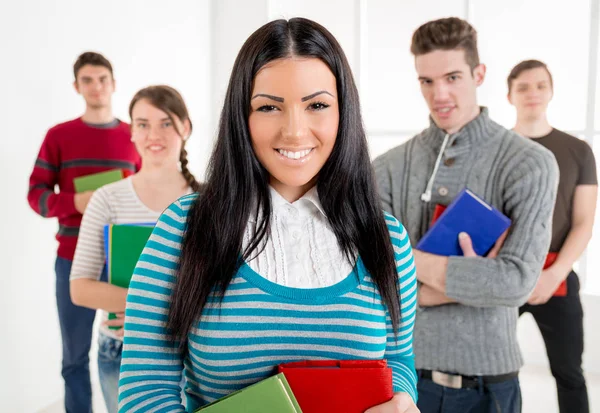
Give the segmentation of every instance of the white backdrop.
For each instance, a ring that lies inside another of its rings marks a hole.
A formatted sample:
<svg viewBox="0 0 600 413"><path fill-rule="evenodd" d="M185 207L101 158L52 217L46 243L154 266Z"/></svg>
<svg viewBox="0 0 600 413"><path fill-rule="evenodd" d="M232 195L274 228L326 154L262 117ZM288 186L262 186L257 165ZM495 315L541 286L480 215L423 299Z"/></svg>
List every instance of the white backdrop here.
<svg viewBox="0 0 600 413"><path fill-rule="evenodd" d="M104 53L113 64L117 87L113 102L116 116L128 122L128 102L137 90L149 84L168 83L182 92L194 122L194 133L188 142L192 172L202 173L212 138L210 127L210 3L191 0L175 0L170 7L157 0L100 1L76 0L40 1L11 2L10 10L0 10L0 39L2 54L0 72L3 85L0 111L3 127L0 156L0 173L4 195L0 206L3 218L0 253L3 271L0 277L0 308L2 316L2 339L0 343L0 412L34 412L62 397L62 379L60 375L61 346L54 294L54 269L56 220L40 218L29 208L26 198L29 177L46 129L57 123L80 116L85 108L83 102L73 89L72 65L81 51L92 50Z"/></svg>
<svg viewBox="0 0 600 413"><path fill-rule="evenodd" d="M127 120L127 105L136 90L149 84L166 83L178 88L186 99L195 128L188 149L192 171L203 177L231 67L241 45L251 32L273 18L302 16L314 19L330 29L346 51L360 89L363 110L373 156L380 154L427 126L427 110L420 95L409 47L412 32L426 20L453 15L469 19L479 31L481 60L488 65L488 77L479 92L480 102L490 108L491 117L511 128L515 113L506 101L506 77L511 67L524 58L540 58L548 63L555 79L555 98L549 114L553 125L589 139L600 131L600 110L589 111L590 57L598 39L590 43L590 0L570 0L571 19L563 17L563 7L551 7L544 0L507 0L498 4L482 0L401 0L251 0L173 0L167 4L156 0L105 1L100 3L87 0L12 2L10 11L0 12L0 40L3 54L0 76L4 83L0 114L4 128L0 161L0 173L5 194L0 207L5 220L0 248L4 271L0 284L3 339L0 343L0 397L3 411L33 412L61 398L60 357L60 338L54 300L55 221L38 217L28 207L26 197L29 175L46 129L57 123L79 116L83 110L82 100L72 89L72 65L77 55L86 50L96 50L106 55L113 64L117 81L114 108L120 119ZM587 330L585 368L600 373L600 333L593 328L592 318L600 314L600 296L584 295ZM529 317L519 323L519 338L528 363L547 364L539 333ZM600 293L598 257L587 261L588 291ZM596 225L595 248L600 248L600 235Z"/></svg>

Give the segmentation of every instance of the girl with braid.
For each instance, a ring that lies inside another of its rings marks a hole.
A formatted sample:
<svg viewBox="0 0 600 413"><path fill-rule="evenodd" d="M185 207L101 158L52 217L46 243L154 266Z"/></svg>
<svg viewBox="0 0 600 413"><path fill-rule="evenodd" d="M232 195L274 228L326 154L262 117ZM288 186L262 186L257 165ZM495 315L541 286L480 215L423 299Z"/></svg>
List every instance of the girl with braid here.
<svg viewBox="0 0 600 413"><path fill-rule="evenodd" d="M101 385L108 412L117 413L118 380L121 360L124 314L126 303L127 289L105 283L104 226L108 224L139 223L156 222L163 210L180 197L198 191L201 186L187 168L187 153L184 146L192 131L192 125L184 100L176 90L167 86L150 86L139 91L134 97L129 107L132 140L142 159L142 165L139 172L121 181L104 186L94 193L83 217L70 278L70 289L72 300L76 305L104 311L99 337L98 367ZM108 321L106 312L118 313L118 319ZM115 330L108 327L122 327Z"/></svg>

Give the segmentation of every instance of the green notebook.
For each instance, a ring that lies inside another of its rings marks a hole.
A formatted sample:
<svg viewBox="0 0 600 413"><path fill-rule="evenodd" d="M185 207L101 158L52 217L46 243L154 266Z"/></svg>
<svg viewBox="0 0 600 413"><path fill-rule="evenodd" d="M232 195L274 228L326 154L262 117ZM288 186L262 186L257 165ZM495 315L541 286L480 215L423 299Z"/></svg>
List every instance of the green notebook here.
<svg viewBox="0 0 600 413"><path fill-rule="evenodd" d="M131 279L138 260L154 228L154 225L143 224L137 225L130 224L120 225L113 224L108 226L107 231L107 266L109 283L121 287L128 288ZM109 312L109 319L116 318L115 314ZM109 327L112 329L118 329L118 327Z"/></svg>
<svg viewBox="0 0 600 413"><path fill-rule="evenodd" d="M233 412L240 413L301 413L302 411L299 406L283 373L281 373L263 380L246 388L235 392L216 401L200 408L195 412L210 413L229 413Z"/></svg>
<svg viewBox="0 0 600 413"><path fill-rule="evenodd" d="M116 169L107 171L75 178L73 181L76 193L79 193L87 191L93 191L105 185L121 180L123 177L123 171L120 169Z"/></svg>

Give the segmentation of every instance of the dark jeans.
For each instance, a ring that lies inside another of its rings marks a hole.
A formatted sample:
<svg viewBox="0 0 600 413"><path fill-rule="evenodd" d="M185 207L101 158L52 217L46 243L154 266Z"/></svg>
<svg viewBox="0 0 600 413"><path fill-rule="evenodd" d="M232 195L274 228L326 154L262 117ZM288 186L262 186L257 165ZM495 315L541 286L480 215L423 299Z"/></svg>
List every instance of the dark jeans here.
<svg viewBox="0 0 600 413"><path fill-rule="evenodd" d="M69 278L71 269L72 261L58 257L55 264L56 280L56 297L62 340L62 376L65 382L65 409L67 413L92 413L92 395L89 368L89 353L91 345L92 330L96 311L82 307L74 305L70 298Z"/></svg>
<svg viewBox="0 0 600 413"><path fill-rule="evenodd" d="M571 272L567 279L567 297L552 297L546 304L534 306L527 304L520 308L519 314L528 312L532 314L539 328L545 344L552 374L556 381L559 407L561 413L589 413L589 405L586 384L582 368L582 356L584 348L583 311L579 294L579 279L575 272Z"/></svg>
<svg viewBox="0 0 600 413"><path fill-rule="evenodd" d="M421 413L521 413L521 392L518 378L510 379L500 383L486 384L481 383L478 388L468 389L457 389L441 386L428 379L420 378L417 385L418 391L418 401L417 405Z"/></svg>

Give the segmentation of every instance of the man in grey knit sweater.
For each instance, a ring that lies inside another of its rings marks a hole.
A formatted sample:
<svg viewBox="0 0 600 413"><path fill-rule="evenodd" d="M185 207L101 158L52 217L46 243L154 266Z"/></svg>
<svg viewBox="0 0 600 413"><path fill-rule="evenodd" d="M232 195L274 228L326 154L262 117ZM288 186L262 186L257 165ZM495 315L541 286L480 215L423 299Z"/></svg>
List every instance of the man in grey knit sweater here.
<svg viewBox="0 0 600 413"><path fill-rule="evenodd" d="M516 337L517 308L526 302L538 279L550 243L552 215L558 180L558 169L554 156L546 149L502 127L489 118L488 110L477 105L476 89L485 79L485 66L479 63L475 30L466 22L456 17L426 23L414 33L411 48L423 95L430 109L430 127L408 141L376 159L374 165L384 209L396 216L407 228L412 244L416 244L429 228L436 205L448 205L459 191L467 187L513 220L508 234L487 257L479 257L474 253L469 237L462 234L459 240L464 256L442 257L415 250L415 260L420 287L414 335L416 366L420 377L418 406L422 413L521 412L521 402L518 372L523 363Z"/></svg>

